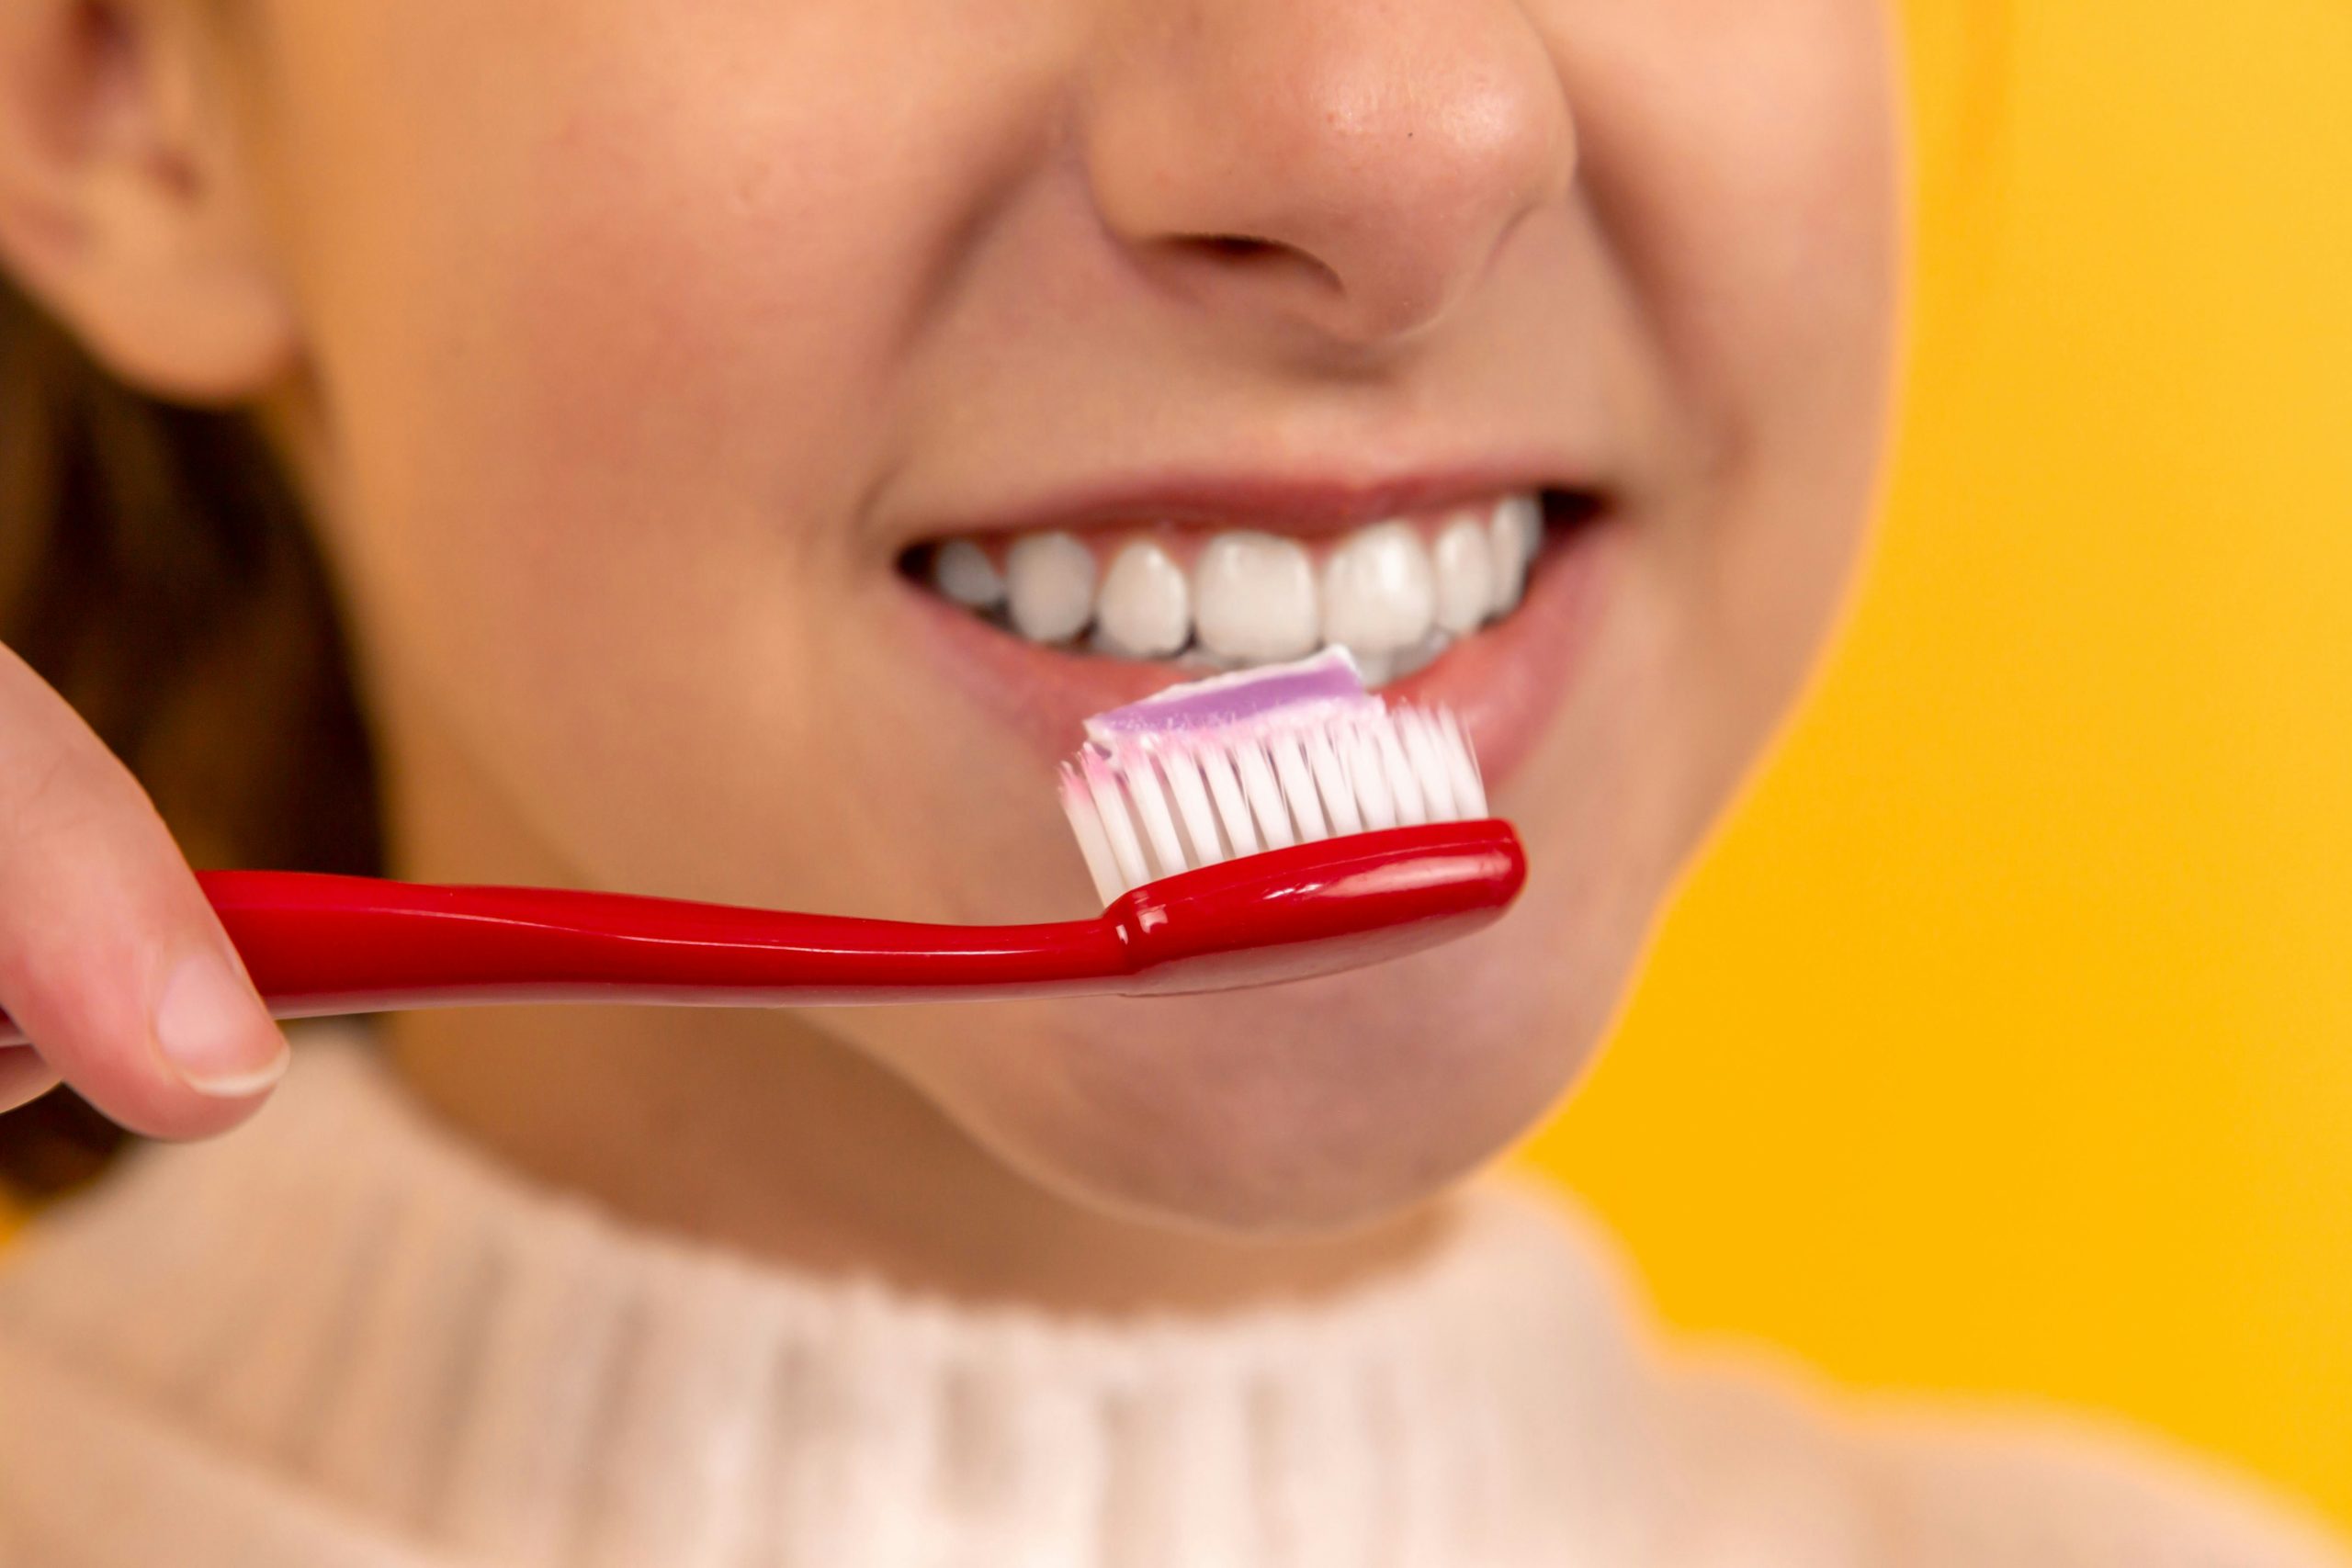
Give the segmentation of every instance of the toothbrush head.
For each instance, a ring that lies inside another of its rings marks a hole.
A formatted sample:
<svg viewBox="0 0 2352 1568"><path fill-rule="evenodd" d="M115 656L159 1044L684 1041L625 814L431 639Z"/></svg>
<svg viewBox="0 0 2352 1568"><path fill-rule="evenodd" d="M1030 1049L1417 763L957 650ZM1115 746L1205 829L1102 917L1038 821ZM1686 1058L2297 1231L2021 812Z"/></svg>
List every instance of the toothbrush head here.
<svg viewBox="0 0 2352 1568"><path fill-rule="evenodd" d="M1196 682L1090 721L1086 744L1062 772L1062 802L1097 889L1126 942L1142 990L1188 990L1288 980L1395 957L1490 923L1506 910L1525 881L1524 853L1510 826L1488 817L1485 788L1466 734L1449 712L1388 707L1364 689L1350 657L1335 649L1308 661Z"/></svg>
<svg viewBox="0 0 2352 1568"><path fill-rule="evenodd" d="M1062 802L1096 886L1105 904L1149 882L1269 852L1404 827L1477 820L1487 816L1484 786L1467 737L1450 713L1388 707L1364 689L1349 655L1335 649L1304 663L1272 667L1181 686L1089 721L1087 743L1063 771Z"/></svg>

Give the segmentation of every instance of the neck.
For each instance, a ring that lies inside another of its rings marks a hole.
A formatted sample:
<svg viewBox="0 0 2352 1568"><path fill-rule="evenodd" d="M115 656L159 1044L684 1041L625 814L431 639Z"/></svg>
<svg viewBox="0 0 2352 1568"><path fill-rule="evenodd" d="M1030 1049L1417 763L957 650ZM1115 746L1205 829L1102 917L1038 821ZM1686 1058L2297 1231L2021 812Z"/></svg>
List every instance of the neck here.
<svg viewBox="0 0 2352 1568"><path fill-rule="evenodd" d="M394 1066L426 1107L501 1160L549 1185L577 1191L630 1220L807 1270L874 1275L904 1288L974 1301L1015 1302L1069 1311L1209 1310L1328 1292L1418 1257L1438 1240L1444 1220L1433 1207L1374 1230L1330 1239L1238 1242L1102 1213L1014 1171L899 1078L823 1030L820 1014L585 1008L489 1010L400 1015L388 1025ZM543 845L451 747L435 745L413 725L399 727L394 814L401 874L421 880L577 885L578 873Z"/></svg>

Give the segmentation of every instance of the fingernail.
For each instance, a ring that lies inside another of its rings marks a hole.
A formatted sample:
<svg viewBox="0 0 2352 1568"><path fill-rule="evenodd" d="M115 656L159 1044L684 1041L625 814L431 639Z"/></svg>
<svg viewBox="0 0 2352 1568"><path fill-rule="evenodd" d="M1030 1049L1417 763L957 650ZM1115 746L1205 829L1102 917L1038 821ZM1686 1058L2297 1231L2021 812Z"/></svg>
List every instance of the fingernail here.
<svg viewBox="0 0 2352 1568"><path fill-rule="evenodd" d="M208 1097L247 1100L271 1088L284 1077L290 1059L286 1041L249 986L220 956L205 953L184 961L168 980L157 1008L154 1029L162 1053L188 1085Z"/></svg>

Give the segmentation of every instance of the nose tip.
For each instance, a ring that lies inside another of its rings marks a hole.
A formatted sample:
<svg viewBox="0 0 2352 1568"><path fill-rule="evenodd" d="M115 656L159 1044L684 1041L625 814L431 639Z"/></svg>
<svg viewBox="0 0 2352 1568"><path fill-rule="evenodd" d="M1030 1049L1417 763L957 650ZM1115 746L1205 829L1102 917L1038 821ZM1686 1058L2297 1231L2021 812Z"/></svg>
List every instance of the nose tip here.
<svg viewBox="0 0 2352 1568"><path fill-rule="evenodd" d="M1477 286L1505 239L1529 211L1566 195L1576 162L1573 123L1556 67L1511 0L1328 0L1317 5L1235 0L1195 9L1196 27L1160 29L1158 47L1125 49L1091 96L1085 129L1086 170L1104 224L1148 268L1203 303L1284 318L1338 344L1362 347L1410 337L1437 324Z"/></svg>

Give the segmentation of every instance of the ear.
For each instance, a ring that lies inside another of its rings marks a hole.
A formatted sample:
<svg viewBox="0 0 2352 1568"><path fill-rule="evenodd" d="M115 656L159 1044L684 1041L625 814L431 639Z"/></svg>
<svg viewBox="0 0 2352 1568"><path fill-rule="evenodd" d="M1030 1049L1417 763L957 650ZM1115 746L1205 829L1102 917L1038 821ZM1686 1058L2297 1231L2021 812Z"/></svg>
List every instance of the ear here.
<svg viewBox="0 0 2352 1568"><path fill-rule="evenodd" d="M158 397L220 407L254 400L291 370L299 349L292 299L274 269L241 161L221 41L189 0L0 0L0 261L119 378Z"/></svg>

